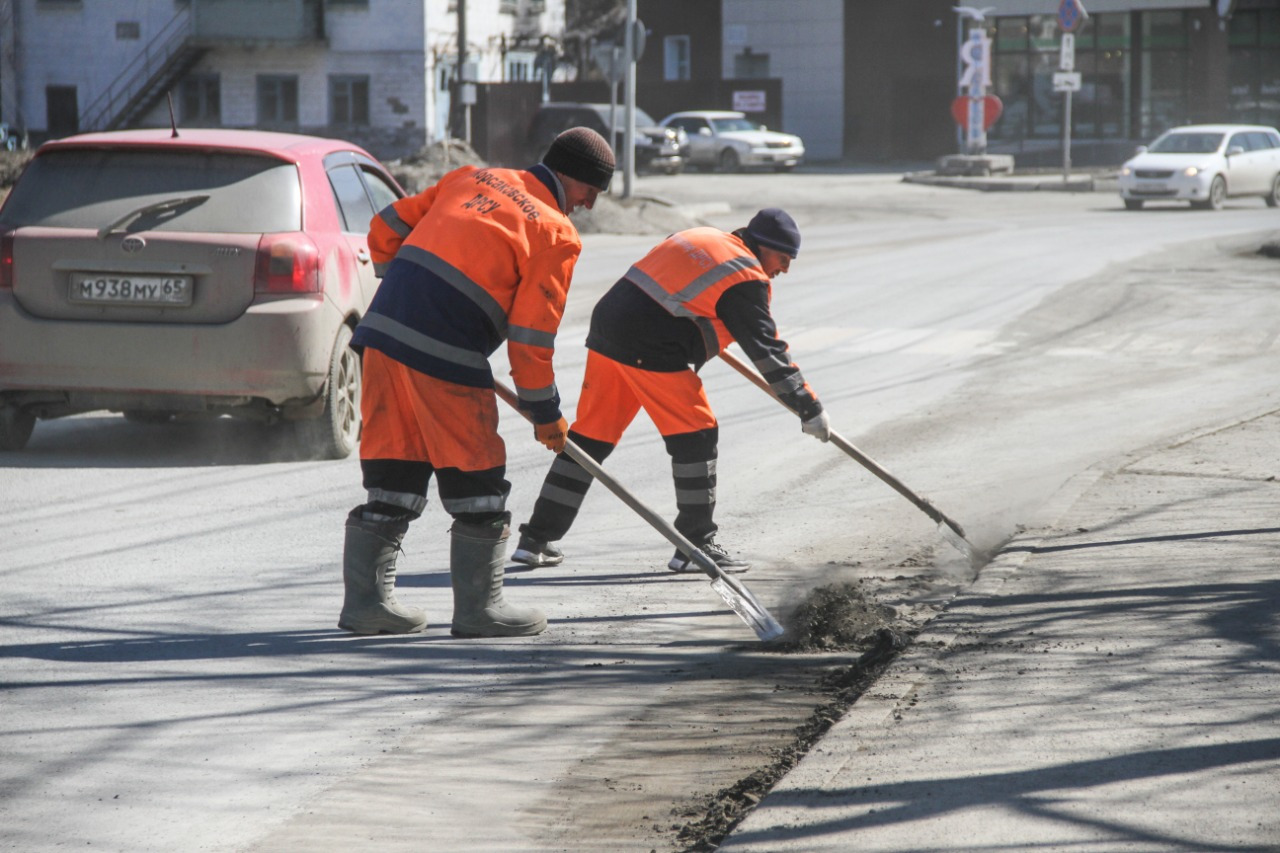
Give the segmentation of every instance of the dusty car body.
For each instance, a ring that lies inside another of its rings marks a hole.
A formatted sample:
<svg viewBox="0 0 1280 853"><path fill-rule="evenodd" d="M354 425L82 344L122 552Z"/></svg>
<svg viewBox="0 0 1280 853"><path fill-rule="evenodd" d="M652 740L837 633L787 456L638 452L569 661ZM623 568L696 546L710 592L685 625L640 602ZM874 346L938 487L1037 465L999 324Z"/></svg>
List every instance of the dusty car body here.
<svg viewBox="0 0 1280 853"><path fill-rule="evenodd" d="M367 151L341 140L245 130L155 130L83 134L43 144L0 209L0 451L24 448L36 421L96 410L118 411L133 420L154 422L225 414L291 424L312 455L337 459L349 454L359 440L360 361L346 343L378 286L365 239L372 213L404 194L398 184Z"/></svg>

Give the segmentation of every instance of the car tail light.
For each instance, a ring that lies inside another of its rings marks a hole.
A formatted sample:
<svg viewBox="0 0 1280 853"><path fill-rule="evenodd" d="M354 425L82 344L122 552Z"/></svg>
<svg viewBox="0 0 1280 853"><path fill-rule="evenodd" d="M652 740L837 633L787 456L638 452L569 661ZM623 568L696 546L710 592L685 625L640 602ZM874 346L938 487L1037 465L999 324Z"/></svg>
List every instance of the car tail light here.
<svg viewBox="0 0 1280 853"><path fill-rule="evenodd" d="M314 242L303 233L264 235L259 242L255 268L255 292L278 294L301 293L313 293L321 291L319 252Z"/></svg>
<svg viewBox="0 0 1280 853"><path fill-rule="evenodd" d="M12 290L13 286L14 248L14 230L4 230L0 235L0 290Z"/></svg>

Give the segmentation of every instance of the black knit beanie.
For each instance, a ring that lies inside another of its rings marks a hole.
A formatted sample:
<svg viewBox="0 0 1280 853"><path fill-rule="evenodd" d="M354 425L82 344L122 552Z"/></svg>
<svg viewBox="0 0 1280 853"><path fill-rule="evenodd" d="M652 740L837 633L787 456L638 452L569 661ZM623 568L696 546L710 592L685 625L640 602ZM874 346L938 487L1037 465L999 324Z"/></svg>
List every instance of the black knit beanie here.
<svg viewBox="0 0 1280 853"><path fill-rule="evenodd" d="M786 212L778 208L767 208L759 211L750 221L746 229L747 233L760 245L782 252L792 258L797 257L800 244L800 234L794 219Z"/></svg>
<svg viewBox="0 0 1280 853"><path fill-rule="evenodd" d="M597 132L589 128L579 126L564 131L555 138L542 159L542 163L551 169L604 191L608 190L615 168L615 160L613 152L607 141Z"/></svg>

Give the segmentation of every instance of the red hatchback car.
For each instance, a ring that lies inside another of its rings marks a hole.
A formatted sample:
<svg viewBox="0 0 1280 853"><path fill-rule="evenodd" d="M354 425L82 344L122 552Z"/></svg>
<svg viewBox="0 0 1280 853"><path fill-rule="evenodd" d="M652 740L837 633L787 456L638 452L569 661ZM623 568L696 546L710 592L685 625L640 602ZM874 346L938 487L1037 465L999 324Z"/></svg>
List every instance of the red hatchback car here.
<svg viewBox="0 0 1280 853"><path fill-rule="evenodd" d="M350 454L359 439L360 361L347 345L378 284L365 240L373 214L405 193L393 178L366 150L339 140L247 130L182 130L152 129L78 135L43 144L0 208L0 451L24 448L37 420L96 410L119 411L132 420L154 422L225 414L292 423L311 456L339 459Z"/></svg>

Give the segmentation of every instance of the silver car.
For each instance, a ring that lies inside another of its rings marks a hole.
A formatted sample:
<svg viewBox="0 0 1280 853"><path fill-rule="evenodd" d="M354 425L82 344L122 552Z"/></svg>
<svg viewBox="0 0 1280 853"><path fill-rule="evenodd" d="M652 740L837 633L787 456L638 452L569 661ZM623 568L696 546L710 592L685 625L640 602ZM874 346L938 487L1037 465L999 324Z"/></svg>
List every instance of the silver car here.
<svg viewBox="0 0 1280 853"><path fill-rule="evenodd" d="M368 152L343 141L256 130L140 130L80 135L45 143L36 154L0 208L0 450L22 450L38 420L97 410L120 412L133 421L154 422L233 415L289 425L310 456L347 457L359 441L360 361L347 342L378 286L365 238L373 213L404 194L398 184Z"/></svg>
<svg viewBox="0 0 1280 853"><path fill-rule="evenodd" d="M803 162L805 154L804 144L799 136L770 130L737 111L707 111L679 111L664 118L660 126L683 131L688 137L689 153L685 156L689 164L702 170L719 169L728 173L751 167L764 167L779 171L790 171Z"/></svg>

